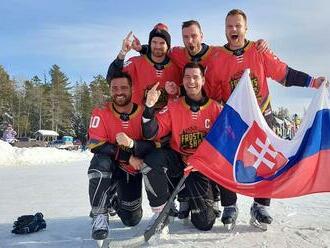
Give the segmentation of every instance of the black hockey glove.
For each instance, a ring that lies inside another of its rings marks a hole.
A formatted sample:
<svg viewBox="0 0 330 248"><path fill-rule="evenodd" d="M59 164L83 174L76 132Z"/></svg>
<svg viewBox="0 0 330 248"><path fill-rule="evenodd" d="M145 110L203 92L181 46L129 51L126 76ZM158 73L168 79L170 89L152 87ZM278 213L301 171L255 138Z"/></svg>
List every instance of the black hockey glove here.
<svg viewBox="0 0 330 248"><path fill-rule="evenodd" d="M44 228L46 228L46 223L43 217L42 213L37 213L34 215L24 215L20 217L18 217L17 221L14 222L12 233L19 234L25 234L29 233L36 232Z"/></svg>

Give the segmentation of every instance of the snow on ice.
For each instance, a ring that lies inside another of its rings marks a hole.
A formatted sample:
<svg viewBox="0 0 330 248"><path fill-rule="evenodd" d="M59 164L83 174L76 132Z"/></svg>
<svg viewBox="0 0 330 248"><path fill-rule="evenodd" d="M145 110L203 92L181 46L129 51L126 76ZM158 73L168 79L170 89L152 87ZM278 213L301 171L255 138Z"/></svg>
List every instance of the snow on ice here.
<svg viewBox="0 0 330 248"><path fill-rule="evenodd" d="M53 148L15 148L0 140L0 248L10 247L29 248L54 247L59 248L96 247L96 242L90 239L90 227L87 171L92 154L87 151L64 151ZM178 248L189 247L297 247L330 247L330 193L323 193L290 199L272 199L270 211L274 219L267 232L262 232L249 225L249 209L252 202L251 197L239 196L238 204L239 208L239 215L236 229L231 233L226 233L219 218L211 231L205 232L198 231L190 224L184 224L177 219L169 227L169 234L159 240L152 242L144 247L174 247ZM20 215L37 213L42 212L47 223L47 228L42 231L26 235L16 235L11 233L12 224ZM145 227L151 214L147 199L144 194L143 199L144 216L140 224L134 228L123 227L118 217L110 218L111 236L118 239L127 238L135 234L137 230Z"/></svg>

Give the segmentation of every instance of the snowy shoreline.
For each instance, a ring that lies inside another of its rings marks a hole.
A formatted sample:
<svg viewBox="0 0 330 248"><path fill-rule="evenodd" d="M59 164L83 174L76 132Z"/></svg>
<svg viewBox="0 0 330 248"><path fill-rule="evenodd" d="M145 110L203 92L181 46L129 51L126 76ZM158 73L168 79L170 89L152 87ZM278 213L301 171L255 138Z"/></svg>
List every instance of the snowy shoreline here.
<svg viewBox="0 0 330 248"><path fill-rule="evenodd" d="M0 167L12 166L41 165L41 164L48 165L61 163L65 164L65 162L82 161L90 160L92 158L92 154L87 150L83 152L79 150L78 151L74 151L60 150L56 148L46 147L20 148L14 147L9 144L5 142L0 140Z"/></svg>
<svg viewBox="0 0 330 248"><path fill-rule="evenodd" d="M90 209L88 195L88 182L87 171L92 154L88 152L70 151L64 151L46 148L15 148L0 142L0 193L1 197L0 212L0 247L39 248L49 247L56 248L71 248L80 247L89 248L96 247L95 241L90 239L90 226L91 220L88 216ZM288 199L273 199L270 208L274 221L266 232L261 232L249 225L249 210L252 202L252 198L240 195L238 197L239 214L236 229L231 233L226 233L219 218L211 231L205 232L198 231L190 223L186 225L176 219L169 227L169 234L164 238L143 247L173 247L177 248L196 247L293 247L330 247L330 193L320 193L306 196ZM47 225L46 230L27 235L17 235L10 233L13 223L18 216L43 212ZM140 224L134 228L125 228L117 217L110 218L110 237L121 239L134 235L137 229L143 230L152 214L145 193L143 197L143 218Z"/></svg>

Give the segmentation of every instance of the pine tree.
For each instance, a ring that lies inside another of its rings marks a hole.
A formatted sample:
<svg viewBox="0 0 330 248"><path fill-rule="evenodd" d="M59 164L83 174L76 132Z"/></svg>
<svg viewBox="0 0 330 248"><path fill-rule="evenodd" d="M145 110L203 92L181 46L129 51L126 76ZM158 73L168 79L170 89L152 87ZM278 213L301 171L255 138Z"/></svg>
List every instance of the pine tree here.
<svg viewBox="0 0 330 248"><path fill-rule="evenodd" d="M24 81L23 86L19 91L18 109L17 118L19 120L18 129L20 136L29 137L33 136L33 133L38 130L42 128L42 120L43 114L45 107L44 107L47 97L43 95L44 90L44 86L42 85L41 81L38 76L34 76L31 80Z"/></svg>
<svg viewBox="0 0 330 248"><path fill-rule="evenodd" d="M71 119L73 115L73 109L72 96L70 93L71 88L69 85L69 81L66 75L61 71L59 66L53 65L49 73L51 77L50 90L50 103L51 129L57 131L62 135L70 133L71 129Z"/></svg>
<svg viewBox="0 0 330 248"><path fill-rule="evenodd" d="M15 81L10 79L9 75L1 65L0 66L0 125L1 135L3 130L3 129L7 124L8 123L15 124L14 116L15 108L15 100L17 99L17 95L15 89L16 88Z"/></svg>
<svg viewBox="0 0 330 248"><path fill-rule="evenodd" d="M85 146L87 141L87 135L89 122L91 114L92 106L90 94L90 90L85 81L81 84L77 83L75 87L75 91L74 96L75 102L74 104L75 112L72 119L72 126L75 132L75 136L81 141L83 146Z"/></svg>
<svg viewBox="0 0 330 248"><path fill-rule="evenodd" d="M92 104L94 107L101 106L105 103L104 102L109 100L110 98L109 87L107 82L105 78L101 75L96 75L98 76L95 76L93 81L90 83L91 95L92 100Z"/></svg>

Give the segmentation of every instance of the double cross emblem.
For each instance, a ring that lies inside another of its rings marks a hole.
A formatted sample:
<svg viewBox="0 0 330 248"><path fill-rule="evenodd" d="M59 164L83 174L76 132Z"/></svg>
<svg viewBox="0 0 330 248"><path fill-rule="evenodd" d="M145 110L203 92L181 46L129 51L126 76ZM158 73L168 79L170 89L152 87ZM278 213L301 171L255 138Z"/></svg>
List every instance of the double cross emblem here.
<svg viewBox="0 0 330 248"><path fill-rule="evenodd" d="M258 152L257 149L252 145L251 144L247 150L249 152L257 158L257 159L253 165L252 166L257 170L259 166L263 163L272 170L275 165L275 163L265 158L265 155L268 154L275 160L276 157L278 153L270 148L270 143L268 139L268 137L265 141L265 143L263 143L258 137L256 140L256 145L260 147L262 151Z"/></svg>

